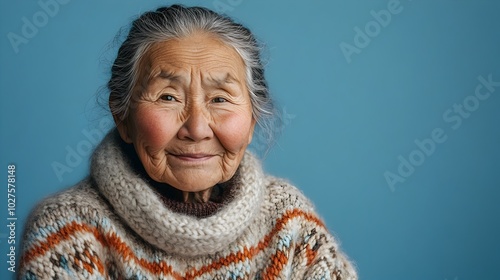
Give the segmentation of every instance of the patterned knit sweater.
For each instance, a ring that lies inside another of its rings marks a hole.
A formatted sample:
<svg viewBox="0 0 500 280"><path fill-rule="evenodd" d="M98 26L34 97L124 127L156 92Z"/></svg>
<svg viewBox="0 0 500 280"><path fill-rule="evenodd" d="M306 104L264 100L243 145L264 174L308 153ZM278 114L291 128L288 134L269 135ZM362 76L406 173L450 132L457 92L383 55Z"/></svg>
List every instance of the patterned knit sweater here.
<svg viewBox="0 0 500 280"><path fill-rule="evenodd" d="M108 134L92 156L90 176L74 187L43 201L34 211L26 227L23 252L18 279L340 279L344 280L357 279L356 272L346 258L339 250L339 246L314 211L312 205L299 190L283 180L264 175L258 161L249 153L245 154L229 197L217 210L204 217L197 217L167 206L157 191L133 167L115 130Z"/></svg>

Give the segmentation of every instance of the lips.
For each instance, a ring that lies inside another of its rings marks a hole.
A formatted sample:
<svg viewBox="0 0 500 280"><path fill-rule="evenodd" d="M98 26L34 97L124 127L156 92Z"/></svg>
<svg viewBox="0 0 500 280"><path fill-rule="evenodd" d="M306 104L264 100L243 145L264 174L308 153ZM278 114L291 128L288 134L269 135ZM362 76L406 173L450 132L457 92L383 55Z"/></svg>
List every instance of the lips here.
<svg viewBox="0 0 500 280"><path fill-rule="evenodd" d="M215 156L211 154L199 153L187 153L185 154L172 154L172 155L181 160L185 161L198 162L207 160Z"/></svg>

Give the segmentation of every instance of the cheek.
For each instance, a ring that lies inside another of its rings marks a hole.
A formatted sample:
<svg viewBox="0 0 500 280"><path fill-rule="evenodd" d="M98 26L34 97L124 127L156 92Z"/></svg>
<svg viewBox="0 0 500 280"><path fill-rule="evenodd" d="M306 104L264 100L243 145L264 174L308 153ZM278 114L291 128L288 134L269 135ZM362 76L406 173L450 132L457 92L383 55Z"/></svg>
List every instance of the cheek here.
<svg viewBox="0 0 500 280"><path fill-rule="evenodd" d="M249 137L251 137L252 129L252 119L251 115L239 115L234 113L223 117L220 122L216 133L219 140L224 147L228 150L233 152L237 152L243 148L246 147L249 141Z"/></svg>
<svg viewBox="0 0 500 280"><path fill-rule="evenodd" d="M171 138L175 136L176 131L175 131L172 119L169 115L164 112L156 111L152 109L144 108L146 109L138 110L138 111L135 117L135 121L136 137L136 141L144 143L152 148L161 148L167 144Z"/></svg>

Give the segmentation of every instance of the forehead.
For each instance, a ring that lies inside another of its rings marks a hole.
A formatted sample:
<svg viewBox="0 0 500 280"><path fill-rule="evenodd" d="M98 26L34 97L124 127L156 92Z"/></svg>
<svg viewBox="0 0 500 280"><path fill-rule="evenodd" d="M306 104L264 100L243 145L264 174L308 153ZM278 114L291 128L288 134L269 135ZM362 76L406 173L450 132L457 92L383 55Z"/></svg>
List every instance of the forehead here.
<svg viewBox="0 0 500 280"><path fill-rule="evenodd" d="M154 43L147 51L141 59L141 69L148 73L141 73L151 77L166 72L170 73L174 72L178 75L188 74L194 71L202 74L215 75L229 75L244 80L245 76L245 63L241 57L234 48L226 44L212 34L202 32L198 32L185 37L172 39L161 42Z"/></svg>

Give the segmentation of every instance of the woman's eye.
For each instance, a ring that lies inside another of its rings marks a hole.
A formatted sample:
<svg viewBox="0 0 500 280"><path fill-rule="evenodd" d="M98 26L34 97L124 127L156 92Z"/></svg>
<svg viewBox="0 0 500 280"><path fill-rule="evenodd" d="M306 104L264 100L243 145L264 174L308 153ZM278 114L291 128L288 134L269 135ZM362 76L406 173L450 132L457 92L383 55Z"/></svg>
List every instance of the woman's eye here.
<svg viewBox="0 0 500 280"><path fill-rule="evenodd" d="M212 102L215 103L221 103L226 102L226 99L221 97L217 97L213 99Z"/></svg>
<svg viewBox="0 0 500 280"><path fill-rule="evenodd" d="M161 100L166 101L173 101L176 99L171 95L164 94L166 95L162 95L160 98Z"/></svg>

